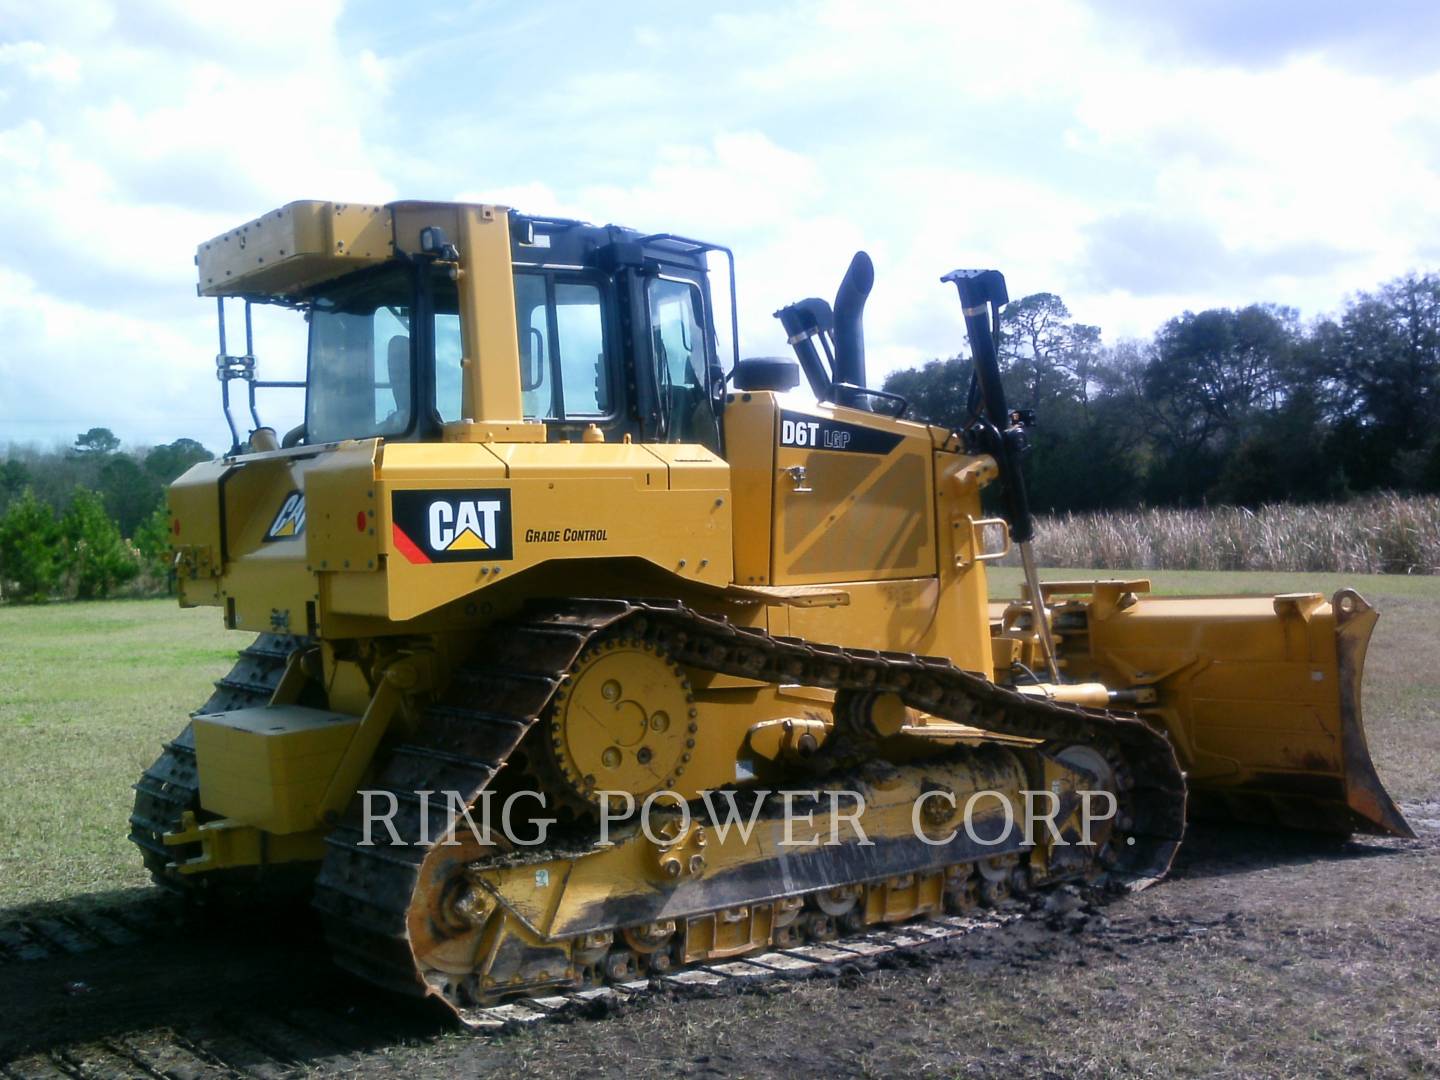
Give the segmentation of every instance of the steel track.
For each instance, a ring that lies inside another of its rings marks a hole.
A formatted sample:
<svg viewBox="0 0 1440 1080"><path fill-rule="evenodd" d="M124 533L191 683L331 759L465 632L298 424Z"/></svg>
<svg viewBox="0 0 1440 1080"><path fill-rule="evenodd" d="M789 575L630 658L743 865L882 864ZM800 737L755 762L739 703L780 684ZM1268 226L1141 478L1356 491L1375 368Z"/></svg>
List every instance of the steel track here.
<svg viewBox="0 0 1440 1080"><path fill-rule="evenodd" d="M324 917L327 938L338 963L370 981L411 995L430 992L409 945L407 918L429 848L421 838L443 839L453 820L437 799L422 805L416 791L454 791L472 806L545 710L568 669L597 634L622 632L645 637L682 665L769 682L814 686L843 694L891 692L925 713L995 732L1050 742L1100 744L1118 757L1119 834L1113 837L1109 871L1113 880L1136 888L1164 875L1184 833L1185 783L1169 741L1132 715L1061 704L1009 691L942 658L838 648L771 636L669 601L574 600L534 602L515 619L491 627L477 643L473 662L460 671L403 742L388 748L368 789L391 792L401 808L392 820L402 844L395 845L387 834L371 845L362 845L364 805L358 793L341 824L330 834L313 901Z"/></svg>

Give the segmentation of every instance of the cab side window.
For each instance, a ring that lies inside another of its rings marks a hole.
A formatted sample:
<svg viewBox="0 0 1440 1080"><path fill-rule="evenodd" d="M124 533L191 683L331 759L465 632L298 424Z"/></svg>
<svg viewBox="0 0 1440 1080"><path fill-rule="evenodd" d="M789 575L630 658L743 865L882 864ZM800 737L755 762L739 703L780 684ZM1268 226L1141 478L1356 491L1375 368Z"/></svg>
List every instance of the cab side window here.
<svg viewBox="0 0 1440 1080"><path fill-rule="evenodd" d="M547 290L545 276L533 274L517 274L515 278L515 295L523 409L525 417L535 419L550 419L556 416L553 388L554 384L550 376Z"/></svg>
<svg viewBox="0 0 1440 1080"><path fill-rule="evenodd" d="M708 355L703 326L700 290L692 283L664 278L654 278L647 285L652 350L660 412L661 438L669 442L698 442L714 448L717 441L715 420L707 389Z"/></svg>
<svg viewBox="0 0 1440 1080"><path fill-rule="evenodd" d="M455 422L462 419L463 381L462 344L459 315L437 310L434 319L435 377L436 411L443 422Z"/></svg>
<svg viewBox="0 0 1440 1080"><path fill-rule="evenodd" d="M552 421L593 420L610 416L614 410L609 368L605 355L605 332L600 289L592 283L573 280L550 273L516 273L515 278L516 313L524 413L527 418Z"/></svg>
<svg viewBox="0 0 1440 1080"><path fill-rule="evenodd" d="M559 364L565 417L592 418L607 416L613 411L605 356L600 291L592 284L557 282L554 287L554 304L556 327L556 353Z"/></svg>

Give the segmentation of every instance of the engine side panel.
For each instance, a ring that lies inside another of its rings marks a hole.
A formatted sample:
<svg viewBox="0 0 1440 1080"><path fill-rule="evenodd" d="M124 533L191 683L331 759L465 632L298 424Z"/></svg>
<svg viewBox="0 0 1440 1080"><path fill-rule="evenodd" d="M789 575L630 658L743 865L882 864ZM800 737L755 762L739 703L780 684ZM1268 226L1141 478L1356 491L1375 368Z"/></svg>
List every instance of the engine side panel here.
<svg viewBox="0 0 1440 1080"><path fill-rule="evenodd" d="M330 636L330 620L357 618L404 624L539 566L563 561L640 560L686 584L723 588L731 583L733 550L729 466L702 446L654 448L632 443L448 443L380 445L370 440L299 453L253 455L196 467L171 489L172 511L180 523L182 603L224 605L231 628Z"/></svg>

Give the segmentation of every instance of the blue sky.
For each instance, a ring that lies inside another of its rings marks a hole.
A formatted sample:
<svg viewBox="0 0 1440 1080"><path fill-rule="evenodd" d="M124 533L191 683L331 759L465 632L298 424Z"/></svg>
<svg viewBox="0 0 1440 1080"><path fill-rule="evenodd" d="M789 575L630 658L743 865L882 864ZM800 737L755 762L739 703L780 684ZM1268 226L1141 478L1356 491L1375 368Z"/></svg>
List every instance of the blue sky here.
<svg viewBox="0 0 1440 1080"><path fill-rule="evenodd" d="M188 435L221 444L211 306L194 298L192 255L198 242L292 199L468 198L727 241L738 253L743 351L771 355L785 346L770 311L800 295L830 295L856 247L872 252L879 276L867 319L871 366L881 371L958 351L964 344L957 303L936 279L955 265L998 265L1016 294L1053 290L1110 339L1147 333L1181 310L1273 300L1315 316L1395 274L1440 266L1440 5L1421 3L1057 0L1030 3L502 4L303 3L255 0L242 6L88 0L39 5L0 0L0 434L0 441L68 441L77 430L104 424L134 444ZM258 353L269 374L293 371L294 338L263 325Z"/></svg>

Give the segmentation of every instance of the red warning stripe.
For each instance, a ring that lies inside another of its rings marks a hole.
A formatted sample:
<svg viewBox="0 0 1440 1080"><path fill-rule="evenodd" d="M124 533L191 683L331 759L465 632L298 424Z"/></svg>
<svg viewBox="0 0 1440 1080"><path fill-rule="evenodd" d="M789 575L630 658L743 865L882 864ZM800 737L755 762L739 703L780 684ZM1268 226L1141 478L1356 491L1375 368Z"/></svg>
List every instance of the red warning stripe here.
<svg viewBox="0 0 1440 1080"><path fill-rule="evenodd" d="M408 560L414 564L429 564L433 561L426 554L398 525L392 523L392 539L397 550Z"/></svg>

